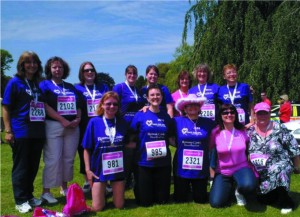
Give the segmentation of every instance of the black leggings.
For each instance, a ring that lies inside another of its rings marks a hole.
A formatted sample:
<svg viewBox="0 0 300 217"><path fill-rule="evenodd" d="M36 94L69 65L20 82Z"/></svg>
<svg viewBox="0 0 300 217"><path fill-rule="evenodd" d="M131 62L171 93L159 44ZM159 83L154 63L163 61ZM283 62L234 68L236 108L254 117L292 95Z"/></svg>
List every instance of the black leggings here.
<svg viewBox="0 0 300 217"><path fill-rule="evenodd" d="M287 192L284 187L277 187L277 188L265 194L258 195L258 201L264 204L270 204L274 203L279 202L279 207L282 208L294 208L294 203L292 199Z"/></svg>
<svg viewBox="0 0 300 217"><path fill-rule="evenodd" d="M174 200L177 202L187 202L189 198L189 193L191 189L190 186L191 183L192 189L192 194L194 202L199 203L205 203L208 201L208 197L207 190L208 179L192 179L182 178L178 176L174 177Z"/></svg>
<svg viewBox="0 0 300 217"><path fill-rule="evenodd" d="M171 166L161 167L146 167L138 166L138 181L137 185L138 191L138 197L139 205L144 206L149 206L155 203L162 204L166 203L169 199L170 194L171 176Z"/></svg>

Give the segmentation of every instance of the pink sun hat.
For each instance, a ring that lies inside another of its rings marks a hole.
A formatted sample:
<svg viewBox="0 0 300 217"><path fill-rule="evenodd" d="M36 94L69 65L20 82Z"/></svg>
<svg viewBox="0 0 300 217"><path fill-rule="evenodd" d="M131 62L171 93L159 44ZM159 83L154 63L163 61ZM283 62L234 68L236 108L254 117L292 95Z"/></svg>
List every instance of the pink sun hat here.
<svg viewBox="0 0 300 217"><path fill-rule="evenodd" d="M205 103L206 99L207 101L206 97L198 97L194 94L189 94L187 97L178 99L175 105L175 109L180 112L182 112L184 109L186 105L193 104L199 104L201 108L201 106Z"/></svg>
<svg viewBox="0 0 300 217"><path fill-rule="evenodd" d="M263 111L270 112L270 107L267 103L263 102L259 102L261 103L257 103L254 108L254 112L257 113L259 111Z"/></svg>

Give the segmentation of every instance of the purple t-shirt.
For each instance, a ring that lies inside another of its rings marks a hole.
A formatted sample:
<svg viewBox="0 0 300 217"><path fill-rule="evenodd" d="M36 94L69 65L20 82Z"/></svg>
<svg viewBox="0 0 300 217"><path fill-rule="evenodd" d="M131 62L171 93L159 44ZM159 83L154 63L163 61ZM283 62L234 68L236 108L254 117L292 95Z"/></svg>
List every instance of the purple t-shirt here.
<svg viewBox="0 0 300 217"><path fill-rule="evenodd" d="M169 90L166 86L159 84L158 85L161 89L163 93L163 97L162 101L160 105L160 110L163 111L167 111L167 109L166 105L168 104L172 104L174 103L173 99ZM148 103L146 93L148 88L149 87L145 86L141 89L142 98L143 96L143 101L144 105L148 105Z"/></svg>
<svg viewBox="0 0 300 217"><path fill-rule="evenodd" d="M240 122L245 123L245 124L249 123L249 106L251 102L252 104L253 98L250 89L249 85L245 83L239 83L238 81L236 88L234 87L236 86L230 86L224 85L219 88L218 97L218 101L222 104L234 104L237 109L238 109L239 116ZM240 109L242 110L240 112L239 109Z"/></svg>
<svg viewBox="0 0 300 217"><path fill-rule="evenodd" d="M123 150L125 142L125 138L127 131L127 126L125 122L122 118L116 118L116 124L114 119L106 119L108 127L112 127L116 126L116 134L112 143L109 136L110 134L106 132L106 127L103 120L103 116L98 116L91 119L88 124L84 137L82 141L82 148L89 149L91 154L90 159L90 167L91 171L101 179L97 180L99 181L117 180L124 179L125 175L124 170L124 161Z"/></svg>
<svg viewBox="0 0 300 217"><path fill-rule="evenodd" d="M63 117L70 121L74 120L76 117L77 113L77 109L82 107L82 100L79 93L72 84L71 84L67 82L63 81L63 83L55 85L52 81L53 80L45 80L40 83L40 88L42 91L46 101L45 102L52 108L57 112L61 112ZM46 115L46 119L53 120L50 116Z"/></svg>
<svg viewBox="0 0 300 217"><path fill-rule="evenodd" d="M125 82L124 82L114 86L113 91L115 92L119 95L121 103L121 114L126 122L130 125L131 122L133 118L137 111L139 111L143 106L143 100L141 96L140 91L135 87L129 86L127 86ZM129 88L130 87L131 89L130 91Z"/></svg>
<svg viewBox="0 0 300 217"><path fill-rule="evenodd" d="M219 131L217 126L212 132L211 137L211 141L210 148L216 148L217 156L217 166L216 171L224 175L230 176L238 170L245 167L251 167L247 159L246 152L247 146L249 139L245 131L235 129L234 132L226 130Z"/></svg>
<svg viewBox="0 0 300 217"><path fill-rule="evenodd" d="M187 116L183 116L181 117L176 117L174 118L170 128L170 135L175 135L175 140L177 148L173 161L174 165L174 171L176 171L176 175L183 178L192 179L207 178L209 175L209 142L210 134L215 125L211 119L199 117L196 122L191 121Z"/></svg>
<svg viewBox="0 0 300 217"><path fill-rule="evenodd" d="M138 135L137 150L138 165L148 167L160 167L167 166L171 165L171 154L169 148L168 133L168 129L171 119L169 115L165 111L161 111L158 113L154 113L148 109L145 113L141 111L137 112L132 121L131 126L131 130Z"/></svg>
<svg viewBox="0 0 300 217"><path fill-rule="evenodd" d="M198 84L195 86L189 89L189 94L196 94L198 98L203 96L207 98L207 104L215 104L219 87L217 84L213 83L207 83L203 85Z"/></svg>
<svg viewBox="0 0 300 217"><path fill-rule="evenodd" d="M8 106L10 113L10 118L12 130L15 138L19 139L20 138L45 138L45 128L44 121L30 121L30 103L34 100L34 96L36 93L38 97L38 101L44 102L44 98L39 88L38 83L28 80L29 87L24 79L23 79L15 75L8 83L5 90L3 98L2 105Z"/></svg>
<svg viewBox="0 0 300 217"><path fill-rule="evenodd" d="M95 93L93 96L94 85L87 85L88 91L85 86L85 85L80 84L76 84L75 87L80 94L82 98L81 116L80 127L81 134L84 134L84 132L88 123L88 122L92 116L89 117L88 113L92 113L97 109L94 107L94 103L90 102L92 101L92 97L94 96L94 101L99 101L105 93L109 91L109 89L107 85L102 83L97 83L99 84L95 84Z"/></svg>

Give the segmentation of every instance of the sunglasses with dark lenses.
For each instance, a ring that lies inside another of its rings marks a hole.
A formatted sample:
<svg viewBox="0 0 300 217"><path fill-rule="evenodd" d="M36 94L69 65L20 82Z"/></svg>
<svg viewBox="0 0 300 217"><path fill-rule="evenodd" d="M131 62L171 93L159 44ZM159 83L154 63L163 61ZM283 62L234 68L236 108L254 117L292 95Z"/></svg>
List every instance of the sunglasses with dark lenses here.
<svg viewBox="0 0 300 217"><path fill-rule="evenodd" d="M229 114L234 115L236 113L233 111L224 111L220 114L224 115L228 115Z"/></svg>
<svg viewBox="0 0 300 217"><path fill-rule="evenodd" d="M118 103L105 103L104 105L108 107L112 106L113 104L114 107L118 106Z"/></svg>
<svg viewBox="0 0 300 217"><path fill-rule="evenodd" d="M84 69L83 72L95 72L95 69Z"/></svg>

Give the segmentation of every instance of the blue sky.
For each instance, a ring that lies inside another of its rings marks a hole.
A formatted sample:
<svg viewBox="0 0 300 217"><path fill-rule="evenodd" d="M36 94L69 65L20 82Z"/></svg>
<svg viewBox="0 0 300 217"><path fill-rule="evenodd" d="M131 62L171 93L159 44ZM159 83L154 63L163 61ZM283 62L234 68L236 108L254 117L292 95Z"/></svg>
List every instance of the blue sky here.
<svg viewBox="0 0 300 217"><path fill-rule="evenodd" d="M1 0L1 48L7 50L12 54L14 61L11 65L11 69L6 75L13 75L16 71L16 64L22 52L28 50L36 51L44 65L51 56L60 56L70 64L71 72L67 80L72 83L78 82L78 72L80 64L85 61L93 62L98 72L107 72L118 83L124 81L124 71L127 65L134 64L138 69L139 75L145 75L145 70L148 65L163 62L169 62L174 59L175 50L181 43L185 13L191 6L188 0L150 1L117 1L113 0L107 1L15 1ZM188 41L192 42L192 36L189 36Z"/></svg>

